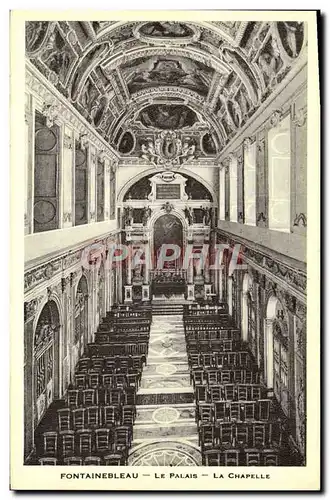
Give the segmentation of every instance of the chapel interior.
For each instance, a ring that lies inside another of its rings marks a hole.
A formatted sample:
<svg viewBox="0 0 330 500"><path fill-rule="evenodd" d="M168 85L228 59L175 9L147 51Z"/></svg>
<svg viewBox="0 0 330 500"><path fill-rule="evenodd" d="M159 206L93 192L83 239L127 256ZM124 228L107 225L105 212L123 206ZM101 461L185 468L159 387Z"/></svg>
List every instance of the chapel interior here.
<svg viewBox="0 0 330 500"><path fill-rule="evenodd" d="M307 91L307 28L302 22L156 21L36 21L26 23L24 277L24 464L33 465L305 466L306 420L306 371ZM163 245L173 248L162 255Z"/></svg>

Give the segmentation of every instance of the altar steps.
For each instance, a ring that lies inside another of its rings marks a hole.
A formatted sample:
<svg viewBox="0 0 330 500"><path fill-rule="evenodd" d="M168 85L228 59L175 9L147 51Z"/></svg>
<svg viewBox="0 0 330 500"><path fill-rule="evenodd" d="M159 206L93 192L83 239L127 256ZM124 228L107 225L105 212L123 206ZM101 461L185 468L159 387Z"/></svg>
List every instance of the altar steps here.
<svg viewBox="0 0 330 500"><path fill-rule="evenodd" d="M183 304L177 303L171 303L170 301L166 302L154 302L153 300L152 305L152 314L156 316L180 315L182 316L183 312Z"/></svg>

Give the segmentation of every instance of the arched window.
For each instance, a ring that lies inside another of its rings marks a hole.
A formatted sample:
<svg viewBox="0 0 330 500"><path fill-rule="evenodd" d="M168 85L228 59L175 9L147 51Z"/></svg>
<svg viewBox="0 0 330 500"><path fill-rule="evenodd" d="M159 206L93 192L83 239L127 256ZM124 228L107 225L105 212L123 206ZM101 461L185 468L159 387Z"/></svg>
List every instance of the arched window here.
<svg viewBox="0 0 330 500"><path fill-rule="evenodd" d="M49 301L42 310L37 323L34 338L34 357L35 395L35 402L36 406L37 422L39 422L42 417L54 398L55 386L55 382L58 386L58 380L59 376L58 369L58 345L56 347L56 340L58 344L59 321L59 316L58 309L54 301Z"/></svg>
<svg viewBox="0 0 330 500"><path fill-rule="evenodd" d="M253 355L256 360L257 358L257 349L256 326L256 322L255 305L252 296L251 292L248 292L247 297L248 320L248 341Z"/></svg>
<svg viewBox="0 0 330 500"><path fill-rule="evenodd" d="M274 394L281 405L283 410L287 415L288 411L288 332L287 323L284 316L284 312L281 303L277 298L272 296L268 301L266 327L266 349L267 355L266 359L267 369L267 384L269 388L273 388Z"/></svg>
<svg viewBox="0 0 330 500"><path fill-rule="evenodd" d="M74 320L75 324L74 335L74 344L78 349L78 353L83 354L84 345L87 343L88 339L88 287L86 277L82 276L78 284L75 301L75 313Z"/></svg>
<svg viewBox="0 0 330 500"><path fill-rule="evenodd" d="M269 199L269 228L275 230L290 232L290 199L291 163L290 150L291 146L290 137L290 114L275 127L270 129L268 133L268 177Z"/></svg>
<svg viewBox="0 0 330 500"><path fill-rule="evenodd" d="M220 220L225 220L225 169L224 167L220 170L219 175L219 216Z"/></svg>
<svg viewBox="0 0 330 500"><path fill-rule="evenodd" d="M230 194L229 198L230 204L230 221L235 222L237 222L237 157L233 155L232 154L230 161Z"/></svg>
<svg viewBox="0 0 330 500"><path fill-rule="evenodd" d="M104 265L102 262L101 264L98 271L98 307L99 321L106 315L105 308L105 278Z"/></svg>

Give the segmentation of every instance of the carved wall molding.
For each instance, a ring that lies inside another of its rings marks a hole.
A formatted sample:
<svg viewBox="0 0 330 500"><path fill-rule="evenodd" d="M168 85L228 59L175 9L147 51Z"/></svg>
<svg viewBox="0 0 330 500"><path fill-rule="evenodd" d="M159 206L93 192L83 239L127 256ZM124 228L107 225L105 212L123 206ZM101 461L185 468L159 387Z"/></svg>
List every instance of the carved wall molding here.
<svg viewBox="0 0 330 500"><path fill-rule="evenodd" d="M283 117L283 111L279 109L273 112L269 119L269 127L272 128L277 127Z"/></svg>
<svg viewBox="0 0 330 500"><path fill-rule="evenodd" d="M70 212L65 212L63 216L63 222L72 222L72 213Z"/></svg>
<svg viewBox="0 0 330 500"><path fill-rule="evenodd" d="M24 303L24 322L26 322L31 319L33 319L37 312L40 306L40 305L44 299L44 296L39 296L29 301Z"/></svg>
<svg viewBox="0 0 330 500"><path fill-rule="evenodd" d="M303 303L306 303L307 277L306 273L298 269L290 267L279 260L270 257L251 247L244 242L241 246L241 253L244 263L250 264L254 269L265 275L268 279L277 284L284 290L287 290L290 294ZM220 242L226 243L233 247L235 245L240 243L238 239L234 239L232 236L218 232Z"/></svg>
<svg viewBox="0 0 330 500"><path fill-rule="evenodd" d="M64 147L68 149L72 150L73 146L73 138L66 134L64 134L63 143Z"/></svg>
<svg viewBox="0 0 330 500"><path fill-rule="evenodd" d="M305 125L307 118L307 109L303 108L300 108L300 109L296 111L293 118L293 122L297 127L301 127Z"/></svg>

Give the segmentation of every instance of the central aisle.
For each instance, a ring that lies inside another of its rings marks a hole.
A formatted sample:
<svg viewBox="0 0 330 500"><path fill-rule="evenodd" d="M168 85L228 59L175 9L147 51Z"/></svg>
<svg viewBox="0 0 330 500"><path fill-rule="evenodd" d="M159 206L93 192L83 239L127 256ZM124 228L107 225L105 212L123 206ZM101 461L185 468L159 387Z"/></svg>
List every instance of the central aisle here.
<svg viewBox="0 0 330 500"><path fill-rule="evenodd" d="M129 465L146 465L195 466L201 464L201 457L199 452L197 426L195 420L195 412L194 393L191 385L186 348L182 315L168 315L166 316L153 316L150 333L149 352L146 366L143 371L141 385L137 395L137 415L133 431L133 443L129 459Z"/></svg>

